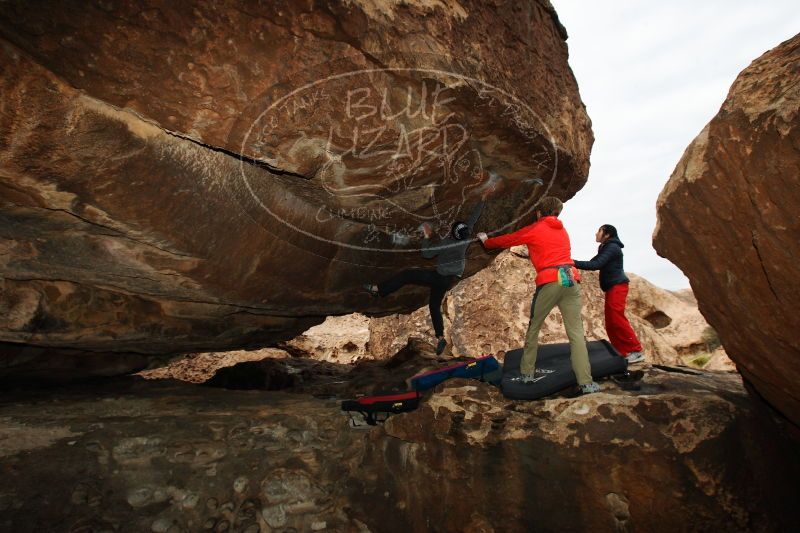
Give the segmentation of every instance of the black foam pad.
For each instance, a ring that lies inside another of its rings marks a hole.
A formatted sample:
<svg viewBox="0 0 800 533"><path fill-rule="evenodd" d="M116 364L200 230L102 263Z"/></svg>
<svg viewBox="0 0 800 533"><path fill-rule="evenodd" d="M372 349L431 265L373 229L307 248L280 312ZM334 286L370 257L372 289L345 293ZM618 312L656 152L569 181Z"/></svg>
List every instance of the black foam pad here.
<svg viewBox="0 0 800 533"><path fill-rule="evenodd" d="M520 375L520 365L523 349L516 349L506 353L501 384L502 393L509 399L536 399L551 395L577 383L576 378L571 366L569 343L539 345L536 366L536 381L532 383L524 383L510 379ZM627 369L627 360L618 353L607 340L587 342L592 375L596 379L610 375L624 373Z"/></svg>

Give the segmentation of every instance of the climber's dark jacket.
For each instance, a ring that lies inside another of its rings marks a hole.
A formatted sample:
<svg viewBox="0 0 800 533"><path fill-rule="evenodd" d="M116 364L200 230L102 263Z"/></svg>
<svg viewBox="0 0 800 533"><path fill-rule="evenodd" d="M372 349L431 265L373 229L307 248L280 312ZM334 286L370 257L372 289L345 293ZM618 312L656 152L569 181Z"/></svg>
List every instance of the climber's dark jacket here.
<svg viewBox="0 0 800 533"><path fill-rule="evenodd" d="M597 255L589 261L574 261L576 268L583 270L600 270L599 276L601 289L605 292L615 285L622 283L628 283L629 279L625 274L623 266L623 254L622 249L625 245L617 238L611 238L600 244Z"/></svg>

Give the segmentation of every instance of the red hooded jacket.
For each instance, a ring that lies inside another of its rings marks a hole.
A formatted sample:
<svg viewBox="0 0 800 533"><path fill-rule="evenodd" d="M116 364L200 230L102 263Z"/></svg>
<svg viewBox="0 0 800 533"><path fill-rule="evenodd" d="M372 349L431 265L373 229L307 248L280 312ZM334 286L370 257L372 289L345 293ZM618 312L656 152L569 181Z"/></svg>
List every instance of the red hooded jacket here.
<svg viewBox="0 0 800 533"><path fill-rule="evenodd" d="M571 246L569 237L561 221L556 216L547 216L515 232L488 239L484 243L485 248L507 248L517 245L527 244L530 259L537 272L536 287L558 280L558 268L549 268L566 265L574 265L571 255ZM573 267L573 275L576 281L580 281L579 271Z"/></svg>

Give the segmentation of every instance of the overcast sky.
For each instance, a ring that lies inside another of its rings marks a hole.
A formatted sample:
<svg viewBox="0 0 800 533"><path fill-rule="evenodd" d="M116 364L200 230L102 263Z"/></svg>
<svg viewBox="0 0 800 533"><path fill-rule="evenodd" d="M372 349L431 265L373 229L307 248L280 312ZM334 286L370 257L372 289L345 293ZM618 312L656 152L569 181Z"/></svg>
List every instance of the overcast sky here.
<svg viewBox="0 0 800 533"><path fill-rule="evenodd" d="M578 81L580 92L593 123L595 139L588 184L566 205L562 218L571 236L574 259L590 259L597 251L593 233L605 222L616 226L625 245L625 268L664 288L675 289L689 287L688 279L671 263L657 256L651 242L656 220L655 204L659 194L686 147L718 111L734 79L752 60L800 31L800 2L796 0L669 0L551 0L569 34L570 64Z"/></svg>

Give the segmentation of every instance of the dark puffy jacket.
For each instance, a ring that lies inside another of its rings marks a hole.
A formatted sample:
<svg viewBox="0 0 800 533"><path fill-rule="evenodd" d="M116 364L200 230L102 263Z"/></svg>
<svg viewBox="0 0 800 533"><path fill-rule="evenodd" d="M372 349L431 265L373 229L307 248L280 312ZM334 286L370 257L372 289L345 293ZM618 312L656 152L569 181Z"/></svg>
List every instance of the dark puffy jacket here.
<svg viewBox="0 0 800 533"><path fill-rule="evenodd" d="M615 285L630 282L625 274L623 266L623 254L622 249L625 245L617 238L612 238L600 244L597 255L589 261L575 261L575 265L578 269L585 270L600 270L600 283L601 289L605 292Z"/></svg>

